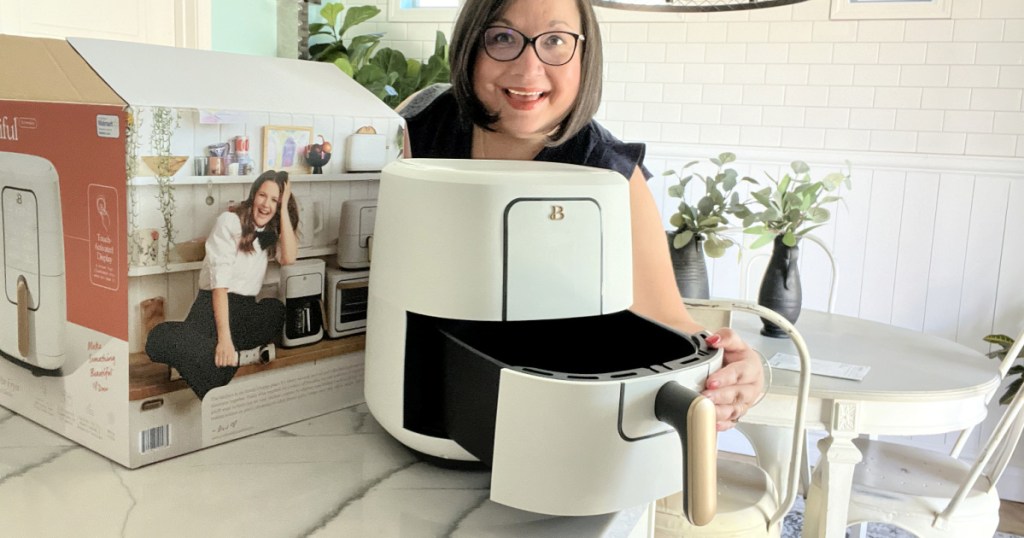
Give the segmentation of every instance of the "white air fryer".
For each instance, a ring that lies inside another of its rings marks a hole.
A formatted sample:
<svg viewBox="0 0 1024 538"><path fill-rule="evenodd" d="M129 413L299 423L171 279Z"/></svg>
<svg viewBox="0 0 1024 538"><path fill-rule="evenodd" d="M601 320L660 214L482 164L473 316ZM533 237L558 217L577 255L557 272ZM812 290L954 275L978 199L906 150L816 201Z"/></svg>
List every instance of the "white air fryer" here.
<svg viewBox="0 0 1024 538"><path fill-rule="evenodd" d="M40 157L16 153L0 152L0 198L2 202L0 225L5 292L0 312L0 354L26 365L37 373L52 375L67 375L74 369L66 360L64 336L66 323L65 272L58 175L52 163Z"/></svg>
<svg viewBox="0 0 1024 538"><path fill-rule="evenodd" d="M347 270L355 270L368 268L371 260L372 244L377 206L377 200L347 200L342 203L339 225L339 231L337 255L338 266Z"/></svg>
<svg viewBox="0 0 1024 538"><path fill-rule="evenodd" d="M319 259L302 259L290 264L281 266L279 281L279 297L286 307L285 324L283 329L282 342L283 347L294 347L318 342L323 339L323 295L326 263Z"/></svg>
<svg viewBox="0 0 1024 538"><path fill-rule="evenodd" d="M619 173L565 164L511 161L403 159L390 164L382 171L367 322L365 398L373 415L392 436L425 458L445 465L479 461L492 468L490 499L514 508L554 515L587 515L607 513L647 503L685 489L689 516L697 525L707 523L715 512L715 423L713 403L698 394L709 374L721 366L721 353L707 346L703 335L687 335L628 312L632 299L631 245L628 183Z"/></svg>

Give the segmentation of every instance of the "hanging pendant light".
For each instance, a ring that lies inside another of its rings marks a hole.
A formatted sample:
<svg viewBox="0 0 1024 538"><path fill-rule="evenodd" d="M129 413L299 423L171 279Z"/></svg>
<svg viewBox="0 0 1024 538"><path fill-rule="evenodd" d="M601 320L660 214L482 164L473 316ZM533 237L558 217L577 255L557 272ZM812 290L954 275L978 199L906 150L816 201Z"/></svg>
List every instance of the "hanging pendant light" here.
<svg viewBox="0 0 1024 538"><path fill-rule="evenodd" d="M638 11L675 12L713 12L743 10L766 8L794 4L806 1L807 0L591 0L593 5L599 7Z"/></svg>

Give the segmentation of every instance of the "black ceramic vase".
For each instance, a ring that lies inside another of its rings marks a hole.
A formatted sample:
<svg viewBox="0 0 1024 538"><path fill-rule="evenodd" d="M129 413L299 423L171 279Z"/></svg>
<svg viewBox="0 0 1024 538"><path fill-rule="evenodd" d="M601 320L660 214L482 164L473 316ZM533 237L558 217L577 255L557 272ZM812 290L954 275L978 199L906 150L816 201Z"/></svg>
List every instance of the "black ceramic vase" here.
<svg viewBox="0 0 1024 538"><path fill-rule="evenodd" d="M668 243L677 285L680 293L684 298L709 299L709 284L702 240L695 238L679 249L673 248L674 232L668 232Z"/></svg>
<svg viewBox="0 0 1024 538"><path fill-rule="evenodd" d="M802 301L802 293L798 266L799 244L792 247L783 244L781 235L774 239L773 251L759 290L758 303L776 312L792 323L796 322L800 314ZM762 318L763 324L762 334L771 337L786 337L787 335L780 327Z"/></svg>

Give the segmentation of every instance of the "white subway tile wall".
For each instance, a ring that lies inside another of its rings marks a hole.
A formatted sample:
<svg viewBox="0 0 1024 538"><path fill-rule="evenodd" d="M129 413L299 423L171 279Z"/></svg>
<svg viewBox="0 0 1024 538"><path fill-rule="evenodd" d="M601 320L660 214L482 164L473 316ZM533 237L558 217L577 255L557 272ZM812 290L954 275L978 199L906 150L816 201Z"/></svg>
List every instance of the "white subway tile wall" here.
<svg viewBox="0 0 1024 538"><path fill-rule="evenodd" d="M1019 116L1024 106L1024 4L1019 0L956 0L951 19L830 21L829 0L812 0L791 6L728 13L623 15L612 10L598 10L605 44L605 90L599 118L619 136L649 143L690 143L722 145L930 153L949 155L1013 157L1024 155L1024 123ZM386 43L418 59L430 54L437 29L450 37L451 23L380 22L363 25L386 34ZM386 2L376 2L386 14Z"/></svg>

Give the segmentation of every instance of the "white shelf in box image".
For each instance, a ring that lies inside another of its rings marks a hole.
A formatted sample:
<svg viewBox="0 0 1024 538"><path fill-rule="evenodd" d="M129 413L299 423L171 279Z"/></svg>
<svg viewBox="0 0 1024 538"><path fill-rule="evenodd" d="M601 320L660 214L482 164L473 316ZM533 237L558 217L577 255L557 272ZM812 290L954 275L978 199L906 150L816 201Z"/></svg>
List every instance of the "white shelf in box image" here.
<svg viewBox="0 0 1024 538"><path fill-rule="evenodd" d="M380 172L368 172L366 173L341 173L319 174L293 174L288 177L292 180L298 182L362 181L380 180ZM205 185L209 182L216 184L250 184L259 174L228 176L172 176L173 184L178 185ZM153 176L137 176L130 181L129 186L157 186L157 178Z"/></svg>

